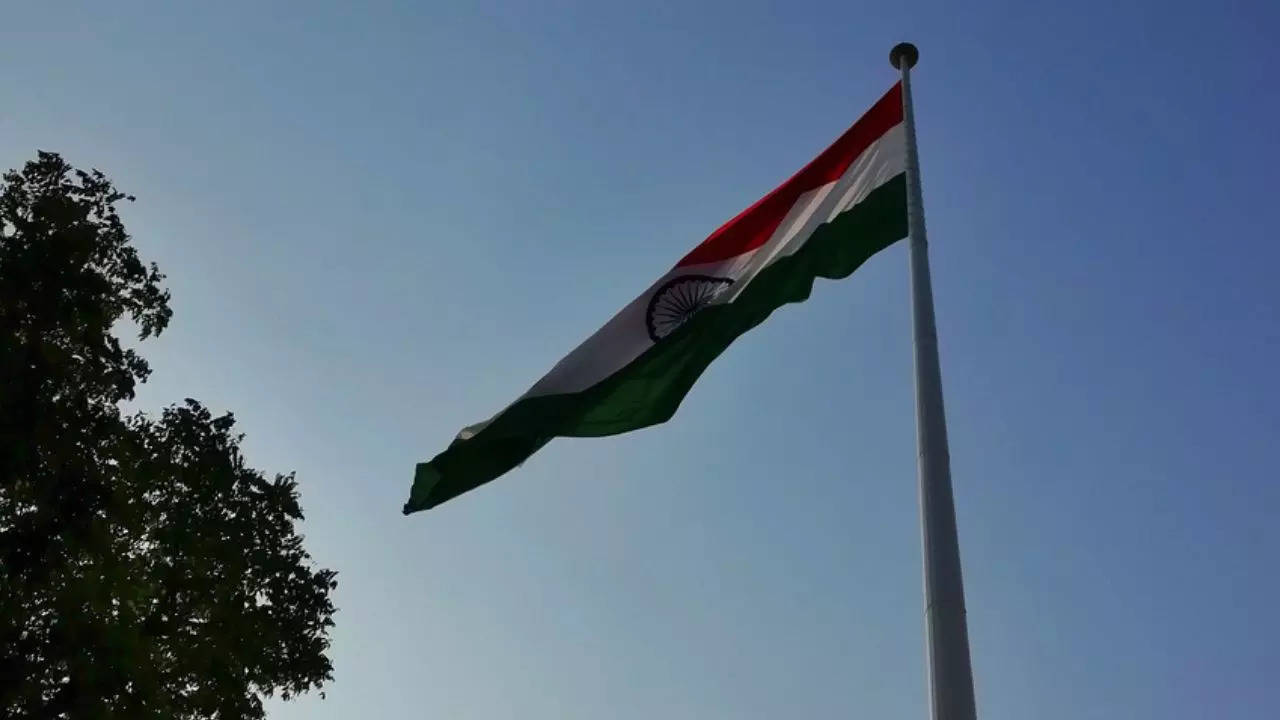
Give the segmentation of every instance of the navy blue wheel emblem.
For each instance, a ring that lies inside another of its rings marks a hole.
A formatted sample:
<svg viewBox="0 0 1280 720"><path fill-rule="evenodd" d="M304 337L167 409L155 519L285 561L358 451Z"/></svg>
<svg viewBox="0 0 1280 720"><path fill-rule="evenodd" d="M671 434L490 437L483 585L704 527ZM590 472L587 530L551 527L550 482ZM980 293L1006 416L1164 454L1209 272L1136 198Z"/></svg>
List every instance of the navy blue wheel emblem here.
<svg viewBox="0 0 1280 720"><path fill-rule="evenodd" d="M646 314L646 322L649 335L654 342L661 340L687 321L733 283L733 279L699 275L685 275L671 279L658 288L650 298Z"/></svg>

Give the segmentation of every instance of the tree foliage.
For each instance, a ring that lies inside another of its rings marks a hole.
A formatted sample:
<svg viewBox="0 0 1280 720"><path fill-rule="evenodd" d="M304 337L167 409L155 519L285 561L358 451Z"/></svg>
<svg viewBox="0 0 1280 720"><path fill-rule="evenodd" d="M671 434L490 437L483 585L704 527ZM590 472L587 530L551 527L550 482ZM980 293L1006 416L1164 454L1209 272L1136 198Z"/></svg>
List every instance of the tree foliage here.
<svg viewBox="0 0 1280 720"><path fill-rule="evenodd" d="M158 268L139 259L115 207L126 199L102 173L76 171L56 154L42 152L21 170L5 174L0 189L0 718L261 718L263 697L278 693L287 698L319 687L332 677L328 651L335 572L314 568L295 526L303 518L293 475L267 476L245 464L231 415L216 416L193 399L170 407L156 417L121 411L151 370L145 360L112 333L119 323L131 323L143 340L163 332L170 320L169 296Z"/></svg>

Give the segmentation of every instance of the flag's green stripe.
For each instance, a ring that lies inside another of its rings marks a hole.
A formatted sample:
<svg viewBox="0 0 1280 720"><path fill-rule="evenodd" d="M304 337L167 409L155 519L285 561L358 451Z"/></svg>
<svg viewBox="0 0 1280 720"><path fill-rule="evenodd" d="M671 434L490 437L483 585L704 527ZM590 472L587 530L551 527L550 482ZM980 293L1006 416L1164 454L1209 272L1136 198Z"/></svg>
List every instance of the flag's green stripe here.
<svg viewBox="0 0 1280 720"><path fill-rule="evenodd" d="M802 301L809 297L815 277L844 278L877 252L907 235L905 176L900 175L871 193L863 202L819 228L800 250L762 270L732 303L708 307L614 375L580 393L541 396L519 400L469 440L457 441L428 463L418 464L406 514L435 506L498 477L519 464L555 436L603 436L646 427L669 419L701 372L739 336L764 320L782 304Z"/></svg>

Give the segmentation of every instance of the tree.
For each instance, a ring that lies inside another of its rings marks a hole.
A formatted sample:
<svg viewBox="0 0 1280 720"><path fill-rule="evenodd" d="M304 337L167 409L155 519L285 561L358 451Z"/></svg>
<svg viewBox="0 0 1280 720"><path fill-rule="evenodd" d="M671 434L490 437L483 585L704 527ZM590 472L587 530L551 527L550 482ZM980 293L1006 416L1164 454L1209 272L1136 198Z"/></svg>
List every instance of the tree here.
<svg viewBox="0 0 1280 720"><path fill-rule="evenodd" d="M151 370L145 360L112 334L119 322L131 322L143 340L161 333L172 317L161 273L139 259L115 207L126 197L102 173L75 171L56 154L42 152L21 170L5 174L0 189L0 718L262 718L262 698L278 693L287 698L322 686L332 676L328 650L336 573L314 567L295 526L303 518L293 475L267 476L244 463L231 415L216 416L193 399L167 408L157 417L121 411Z"/></svg>

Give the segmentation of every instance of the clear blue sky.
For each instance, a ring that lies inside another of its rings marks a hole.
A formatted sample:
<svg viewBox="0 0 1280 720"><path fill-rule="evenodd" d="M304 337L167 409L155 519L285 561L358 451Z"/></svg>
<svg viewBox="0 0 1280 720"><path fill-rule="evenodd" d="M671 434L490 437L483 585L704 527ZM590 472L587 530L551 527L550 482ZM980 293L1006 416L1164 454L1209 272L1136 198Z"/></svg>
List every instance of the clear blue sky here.
<svg viewBox="0 0 1280 720"><path fill-rule="evenodd" d="M176 316L168 333L145 346L156 371L139 402L151 410L189 395L237 413L253 465L300 474L309 549L341 575L329 697L272 706L272 718L644 719L923 718L926 712L905 245L892 247L842 284L820 283L811 302L782 310L713 365L669 425L610 439L556 441L515 473L430 513L401 517L414 463L439 451L460 427L500 409L707 233L806 162L895 80L885 55L902 38L918 43L917 110L980 715L1002 719L1270 717L1279 699L1280 495L1280 307L1277 190L1280 186L1280 8L1269 2L746 3L679 3L10 3L0 24L0 166L15 167L43 148L106 171L138 199L125 216L141 249L167 272Z"/></svg>

